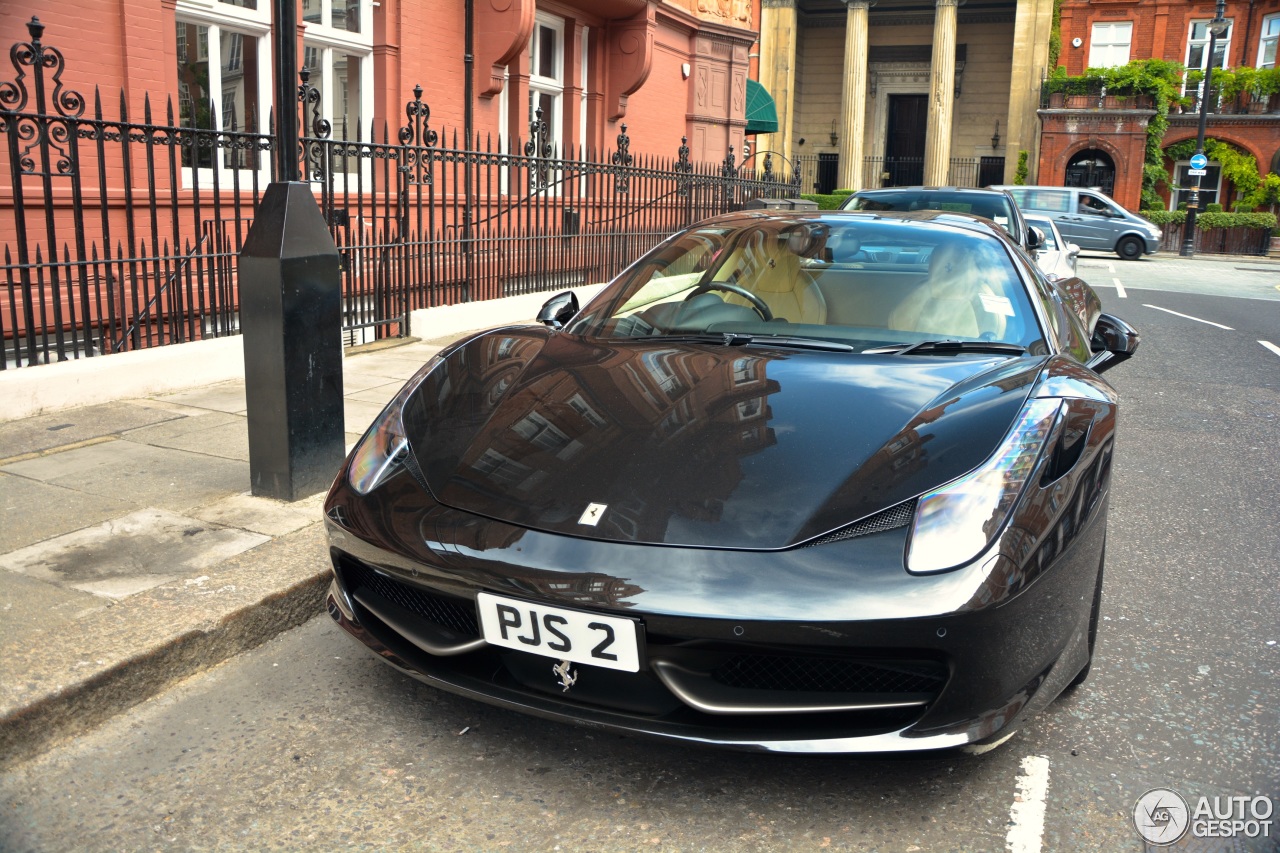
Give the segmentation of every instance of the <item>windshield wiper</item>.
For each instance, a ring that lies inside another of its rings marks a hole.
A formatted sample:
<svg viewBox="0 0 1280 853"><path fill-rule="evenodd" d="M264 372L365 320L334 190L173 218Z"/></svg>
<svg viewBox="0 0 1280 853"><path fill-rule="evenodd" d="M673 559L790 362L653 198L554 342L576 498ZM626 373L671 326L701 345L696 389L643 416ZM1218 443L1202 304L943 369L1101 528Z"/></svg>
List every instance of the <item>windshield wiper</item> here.
<svg viewBox="0 0 1280 853"><path fill-rule="evenodd" d="M663 335L659 334L632 337L627 340L656 341L667 341L683 343L705 343L729 346L741 346L750 344L771 345L788 348L841 352L852 352L855 348L848 344L819 339L790 336L756 335L736 332L721 332L719 333L695 333Z"/></svg>
<svg viewBox="0 0 1280 853"><path fill-rule="evenodd" d="M969 352L1017 355L1025 354L1028 350L1021 345L992 341L930 340L907 345L892 345L863 350L863 354L880 354L891 353L900 355L918 352L943 354Z"/></svg>

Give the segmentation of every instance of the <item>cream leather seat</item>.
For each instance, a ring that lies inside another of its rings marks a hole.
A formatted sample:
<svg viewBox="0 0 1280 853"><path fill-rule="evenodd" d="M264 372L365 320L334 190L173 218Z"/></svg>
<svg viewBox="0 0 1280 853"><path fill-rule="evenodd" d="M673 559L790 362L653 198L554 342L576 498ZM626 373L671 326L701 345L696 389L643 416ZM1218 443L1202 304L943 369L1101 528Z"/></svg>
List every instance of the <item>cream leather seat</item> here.
<svg viewBox="0 0 1280 853"><path fill-rule="evenodd" d="M756 294L769 308L775 318L803 324L826 324L827 308L824 297L808 272L803 269L801 254L794 238L782 238L760 235L760 239L754 240L744 248L732 282ZM722 292L725 301L735 304L750 305L748 301L737 295Z"/></svg>
<svg viewBox="0 0 1280 853"><path fill-rule="evenodd" d="M979 338L985 336L998 339L1003 337L1006 325L1006 315L997 309L1009 301L986 283L981 267L970 250L960 245L944 244L933 251L929 261L929 276L889 314L889 329L922 333L945 338Z"/></svg>

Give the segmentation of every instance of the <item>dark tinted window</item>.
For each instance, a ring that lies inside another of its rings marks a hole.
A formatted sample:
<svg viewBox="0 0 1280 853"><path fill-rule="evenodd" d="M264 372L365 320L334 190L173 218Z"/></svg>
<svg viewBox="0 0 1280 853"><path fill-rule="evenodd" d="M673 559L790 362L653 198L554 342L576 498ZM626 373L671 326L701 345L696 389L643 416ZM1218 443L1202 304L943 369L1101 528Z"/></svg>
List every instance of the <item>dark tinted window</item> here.
<svg viewBox="0 0 1280 853"><path fill-rule="evenodd" d="M892 190L857 194L852 204L853 209L873 211L908 211L931 210L969 214L983 217L995 222L1011 232L1011 224L1016 218L1011 214L1009 199L1001 193L978 193L959 191L947 191Z"/></svg>

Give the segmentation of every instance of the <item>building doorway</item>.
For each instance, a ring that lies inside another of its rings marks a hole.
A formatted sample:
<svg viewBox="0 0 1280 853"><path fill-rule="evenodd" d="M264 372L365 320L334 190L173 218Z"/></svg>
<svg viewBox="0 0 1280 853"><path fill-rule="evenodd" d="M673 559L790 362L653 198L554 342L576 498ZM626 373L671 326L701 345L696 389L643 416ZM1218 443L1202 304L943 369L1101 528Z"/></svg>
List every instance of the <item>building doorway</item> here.
<svg viewBox="0 0 1280 853"><path fill-rule="evenodd" d="M815 189L818 194L831 194L837 189L839 161L839 153L819 153L818 158L817 171Z"/></svg>
<svg viewBox="0 0 1280 853"><path fill-rule="evenodd" d="M887 175L883 186L915 186L923 183L925 143L928 113L928 96L924 94L894 94L889 96L884 171Z"/></svg>
<svg viewBox="0 0 1280 853"><path fill-rule="evenodd" d="M1064 185L1070 187L1095 187L1108 196L1113 195L1115 180L1115 167L1113 161L1105 152L1095 149L1085 149L1073 156L1066 167Z"/></svg>

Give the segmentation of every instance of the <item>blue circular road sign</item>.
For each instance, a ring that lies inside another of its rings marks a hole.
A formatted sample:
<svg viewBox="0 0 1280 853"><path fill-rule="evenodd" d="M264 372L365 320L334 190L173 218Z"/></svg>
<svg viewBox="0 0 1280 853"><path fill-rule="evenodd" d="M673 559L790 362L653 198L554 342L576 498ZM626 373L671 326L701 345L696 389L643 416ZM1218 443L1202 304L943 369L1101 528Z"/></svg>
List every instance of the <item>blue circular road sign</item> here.
<svg viewBox="0 0 1280 853"><path fill-rule="evenodd" d="M1202 169L1206 168L1208 161L1206 155L1199 153L1195 153L1190 160L1190 166L1194 169Z"/></svg>

